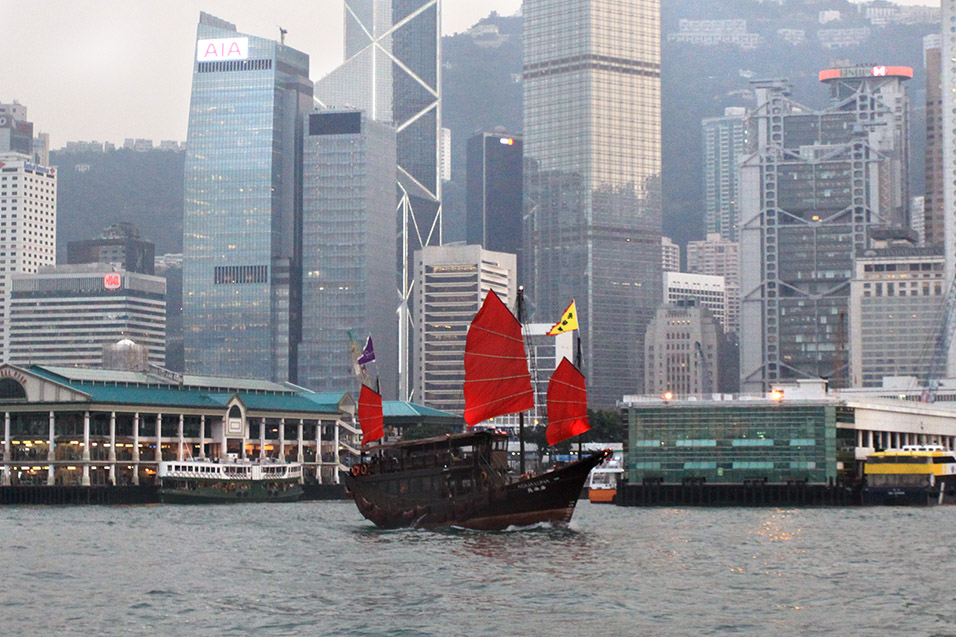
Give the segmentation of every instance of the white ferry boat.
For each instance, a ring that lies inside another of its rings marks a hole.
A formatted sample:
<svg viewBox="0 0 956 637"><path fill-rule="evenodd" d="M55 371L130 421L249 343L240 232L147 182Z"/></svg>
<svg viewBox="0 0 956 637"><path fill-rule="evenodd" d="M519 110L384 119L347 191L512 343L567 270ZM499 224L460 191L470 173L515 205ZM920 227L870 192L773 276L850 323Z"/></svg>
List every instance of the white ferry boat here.
<svg viewBox="0 0 956 637"><path fill-rule="evenodd" d="M207 459L192 459L180 461L164 461L159 463L158 476L161 481L159 496L161 502L178 504L195 503L272 502L298 501L302 494L302 466L298 463L240 460L232 454L222 461Z"/></svg>

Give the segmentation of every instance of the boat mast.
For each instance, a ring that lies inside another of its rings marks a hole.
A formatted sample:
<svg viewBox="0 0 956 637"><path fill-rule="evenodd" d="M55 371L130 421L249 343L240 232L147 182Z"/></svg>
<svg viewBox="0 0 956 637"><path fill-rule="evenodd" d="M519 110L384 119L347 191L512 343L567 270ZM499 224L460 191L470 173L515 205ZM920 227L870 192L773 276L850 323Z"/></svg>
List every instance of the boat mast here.
<svg viewBox="0 0 956 637"><path fill-rule="evenodd" d="M519 474L524 476L525 472L525 451L524 428L525 425L524 410L519 413L519 452L520 456L519 465ZM523 324L523 285L518 286L516 305L516 317L519 324Z"/></svg>
<svg viewBox="0 0 956 637"><path fill-rule="evenodd" d="M576 338L575 366L580 372L582 369L582 346L580 334L580 330L576 330L575 338ZM582 456L582 440L579 434L578 439L578 460L581 460Z"/></svg>

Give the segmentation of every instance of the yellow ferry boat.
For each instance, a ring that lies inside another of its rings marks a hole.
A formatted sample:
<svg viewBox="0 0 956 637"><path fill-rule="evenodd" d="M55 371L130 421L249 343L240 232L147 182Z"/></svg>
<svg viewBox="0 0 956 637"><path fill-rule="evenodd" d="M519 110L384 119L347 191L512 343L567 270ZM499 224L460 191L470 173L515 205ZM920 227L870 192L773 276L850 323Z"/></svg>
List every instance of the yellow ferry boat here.
<svg viewBox="0 0 956 637"><path fill-rule="evenodd" d="M935 445L910 445L902 448L878 452L867 456L864 469L865 483L863 490L863 503L881 505L929 505L953 502L956 495L956 458L954 452Z"/></svg>

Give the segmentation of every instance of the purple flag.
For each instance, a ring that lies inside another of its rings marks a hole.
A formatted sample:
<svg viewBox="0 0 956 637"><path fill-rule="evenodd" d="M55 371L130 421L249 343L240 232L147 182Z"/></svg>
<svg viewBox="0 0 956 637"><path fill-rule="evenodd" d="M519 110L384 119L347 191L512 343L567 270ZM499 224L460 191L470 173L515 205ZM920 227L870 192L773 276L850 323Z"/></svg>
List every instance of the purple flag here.
<svg viewBox="0 0 956 637"><path fill-rule="evenodd" d="M375 359L372 340L370 334L361 355L357 360L357 364L361 365L365 365L374 361Z"/></svg>

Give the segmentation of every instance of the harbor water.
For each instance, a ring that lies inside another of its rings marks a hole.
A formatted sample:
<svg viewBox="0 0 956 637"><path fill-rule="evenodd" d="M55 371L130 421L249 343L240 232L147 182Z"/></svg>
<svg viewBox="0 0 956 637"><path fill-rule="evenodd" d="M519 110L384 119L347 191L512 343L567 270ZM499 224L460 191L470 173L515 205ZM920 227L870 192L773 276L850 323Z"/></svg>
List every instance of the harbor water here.
<svg viewBox="0 0 956 637"><path fill-rule="evenodd" d="M568 529L542 527L501 532L378 530L360 516L351 502L305 502L301 503L219 506L152 506L0 507L0 624L5 635L82 634L471 635L584 635L815 634L825 631L877 635L956 635L956 507L783 509L775 508L629 508L581 503Z"/></svg>

